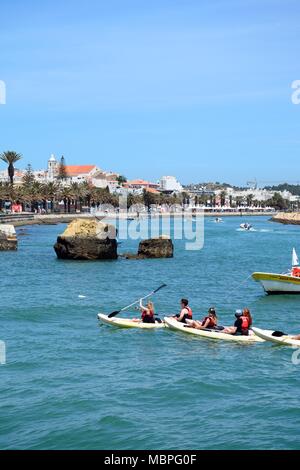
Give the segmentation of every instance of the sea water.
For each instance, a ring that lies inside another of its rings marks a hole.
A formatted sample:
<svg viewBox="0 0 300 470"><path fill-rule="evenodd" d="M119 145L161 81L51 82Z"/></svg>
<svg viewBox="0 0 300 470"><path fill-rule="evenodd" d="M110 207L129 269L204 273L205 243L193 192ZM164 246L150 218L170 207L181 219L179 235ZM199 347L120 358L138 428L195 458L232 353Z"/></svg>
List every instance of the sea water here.
<svg viewBox="0 0 300 470"><path fill-rule="evenodd" d="M300 251L300 227L279 225L269 222L266 217L250 218L256 231L242 232L237 229L245 219L226 217L222 223L216 225L210 217L205 220L205 242L202 251L186 251L184 240L175 240L175 255L173 259L142 260L124 260L100 262L58 261L52 247L64 226L29 226L25 231L18 229L19 251L0 253L0 339L6 346L6 363L0 366L0 449L294 449L300 447L300 366L292 359L293 349L265 343L243 345L203 339L169 331L165 329L156 331L129 330L100 325L97 319L97 312L108 313L124 306L164 283L168 285L152 298L157 312L162 316L179 312L179 298L188 297L196 318L203 317L210 306L216 306L220 324L232 325L235 308L250 307L256 326L300 333L300 296L266 296L259 285L247 278L254 271L282 272L290 267L293 245ZM136 251L138 240L124 240L119 247L119 252ZM127 315L138 315L132 309Z"/></svg>

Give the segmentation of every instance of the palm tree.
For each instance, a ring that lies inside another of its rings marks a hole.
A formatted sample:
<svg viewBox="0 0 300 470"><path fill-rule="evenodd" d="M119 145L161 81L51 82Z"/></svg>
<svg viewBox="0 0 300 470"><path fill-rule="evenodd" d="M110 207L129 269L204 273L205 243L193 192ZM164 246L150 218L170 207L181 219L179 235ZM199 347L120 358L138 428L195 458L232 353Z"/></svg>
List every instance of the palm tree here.
<svg viewBox="0 0 300 470"><path fill-rule="evenodd" d="M253 194L249 194L246 198L247 202L247 206L250 207L254 204L253 203L254 195Z"/></svg>
<svg viewBox="0 0 300 470"><path fill-rule="evenodd" d="M70 189L74 200L75 206L75 212L77 212L79 208L80 213L81 212L83 197L85 196L86 192L86 188L83 188L82 183L72 182L70 186Z"/></svg>
<svg viewBox="0 0 300 470"><path fill-rule="evenodd" d="M13 185L14 175L15 170L14 168L14 164L22 158L22 155L16 152L12 151L5 151L0 155L0 159L4 161L4 162L8 164L8 174L10 181L11 185Z"/></svg>
<svg viewBox="0 0 300 470"><path fill-rule="evenodd" d="M70 213L71 211L71 206L72 198L73 194L71 188L68 186L63 186L62 188L61 186L60 194L63 200L64 204L64 212L66 213Z"/></svg>
<svg viewBox="0 0 300 470"><path fill-rule="evenodd" d="M237 196L236 199L236 205L237 207L241 207L242 203L243 205L244 199L242 196Z"/></svg>
<svg viewBox="0 0 300 470"><path fill-rule="evenodd" d="M59 200L60 195L60 191L61 187L60 184L54 181L51 181L43 185L43 193L46 200L50 200L50 208L51 212L53 212L55 207L55 201Z"/></svg>
<svg viewBox="0 0 300 470"><path fill-rule="evenodd" d="M220 194L220 197L221 207L224 207L226 203L226 191L223 190Z"/></svg>

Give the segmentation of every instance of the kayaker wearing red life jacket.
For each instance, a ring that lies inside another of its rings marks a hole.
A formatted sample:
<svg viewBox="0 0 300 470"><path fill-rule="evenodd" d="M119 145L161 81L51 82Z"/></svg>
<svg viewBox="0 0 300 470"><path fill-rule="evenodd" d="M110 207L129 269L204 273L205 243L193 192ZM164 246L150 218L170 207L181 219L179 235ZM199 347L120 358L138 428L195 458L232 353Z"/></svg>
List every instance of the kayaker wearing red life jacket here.
<svg viewBox="0 0 300 470"><path fill-rule="evenodd" d="M218 319L216 313L215 308L211 307L208 311L208 315L201 321L197 321L189 322L189 326L193 328L200 329L213 329L217 327L217 326Z"/></svg>
<svg viewBox="0 0 300 470"><path fill-rule="evenodd" d="M251 314L249 309L248 308L244 308L243 311L243 317L245 317L248 321L248 328L247 326L248 330L252 325L253 322Z"/></svg>
<svg viewBox="0 0 300 470"><path fill-rule="evenodd" d="M177 321L184 323L186 323L186 319L188 319L192 320L192 309L188 306L189 303L187 299L181 299L180 303L181 307L181 311L180 313L176 315Z"/></svg>
<svg viewBox="0 0 300 470"><path fill-rule="evenodd" d="M222 332L227 334L248 335L249 333L249 329L252 324L252 318L249 309L244 309L243 311L241 310L236 310L235 316L236 318L236 322L235 320L234 326L225 328Z"/></svg>
<svg viewBox="0 0 300 470"><path fill-rule="evenodd" d="M147 306L143 306L142 301L140 301L140 308L142 315L141 314L141 319L143 323L155 323L155 313L154 306L153 302L149 301L148 300Z"/></svg>

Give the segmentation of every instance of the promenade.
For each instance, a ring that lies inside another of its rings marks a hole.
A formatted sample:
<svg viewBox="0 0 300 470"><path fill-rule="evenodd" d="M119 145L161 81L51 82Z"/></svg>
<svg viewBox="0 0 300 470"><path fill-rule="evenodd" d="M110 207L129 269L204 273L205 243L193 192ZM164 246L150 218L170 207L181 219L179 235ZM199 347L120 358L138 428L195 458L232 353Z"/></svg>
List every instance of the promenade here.
<svg viewBox="0 0 300 470"><path fill-rule="evenodd" d="M11 214L0 214L0 224L13 224L15 227L29 225L54 225L62 223L68 223L77 218L91 218L96 217L101 219L105 217L111 219L117 219L128 220L148 217L149 213L123 212L118 213L110 212L96 211L98 212L84 213L76 213L66 214L62 213L58 214L35 214L31 213ZM179 217L188 218L199 216L220 218L229 217L240 217L267 216L274 217L276 213L268 211L235 212L211 211L197 211L192 213L191 211L184 211L180 212L154 212L150 214L151 217L174 218L172 217L179 218Z"/></svg>

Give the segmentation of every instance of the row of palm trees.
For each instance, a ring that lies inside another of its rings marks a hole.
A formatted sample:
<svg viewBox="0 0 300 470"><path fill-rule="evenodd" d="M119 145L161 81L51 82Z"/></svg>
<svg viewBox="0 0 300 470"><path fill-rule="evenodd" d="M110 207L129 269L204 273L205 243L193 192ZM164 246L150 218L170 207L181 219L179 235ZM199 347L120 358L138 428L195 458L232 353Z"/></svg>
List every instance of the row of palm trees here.
<svg viewBox="0 0 300 470"><path fill-rule="evenodd" d="M28 166L23 179L22 185L14 186L15 165L23 156L15 151L8 150L0 154L0 160L4 161L7 165L9 182L0 183L0 212L4 207L6 202L13 204L21 204L24 210L34 211L42 208L46 212L59 210L63 201L64 208L64 212L81 211L83 206L89 207L104 204L118 206L118 198L114 195L110 194L109 190L104 188L96 188L85 182L79 184L75 182L70 185L63 184L65 179L61 178L57 181L53 181L42 183L35 180L31 166Z"/></svg>
<svg viewBox="0 0 300 470"><path fill-rule="evenodd" d="M60 211L63 203L63 210L67 213L81 211L84 206L88 207L97 206L105 204L111 205L116 207L118 204L118 198L110 193L107 189L91 187L87 182L79 183L75 182L68 186L60 182L52 182L42 183L33 180L29 183L24 181L22 185L17 186L9 183L0 183L0 211L8 200L11 204L21 204L24 211L25 209L33 212L40 209L46 212Z"/></svg>

